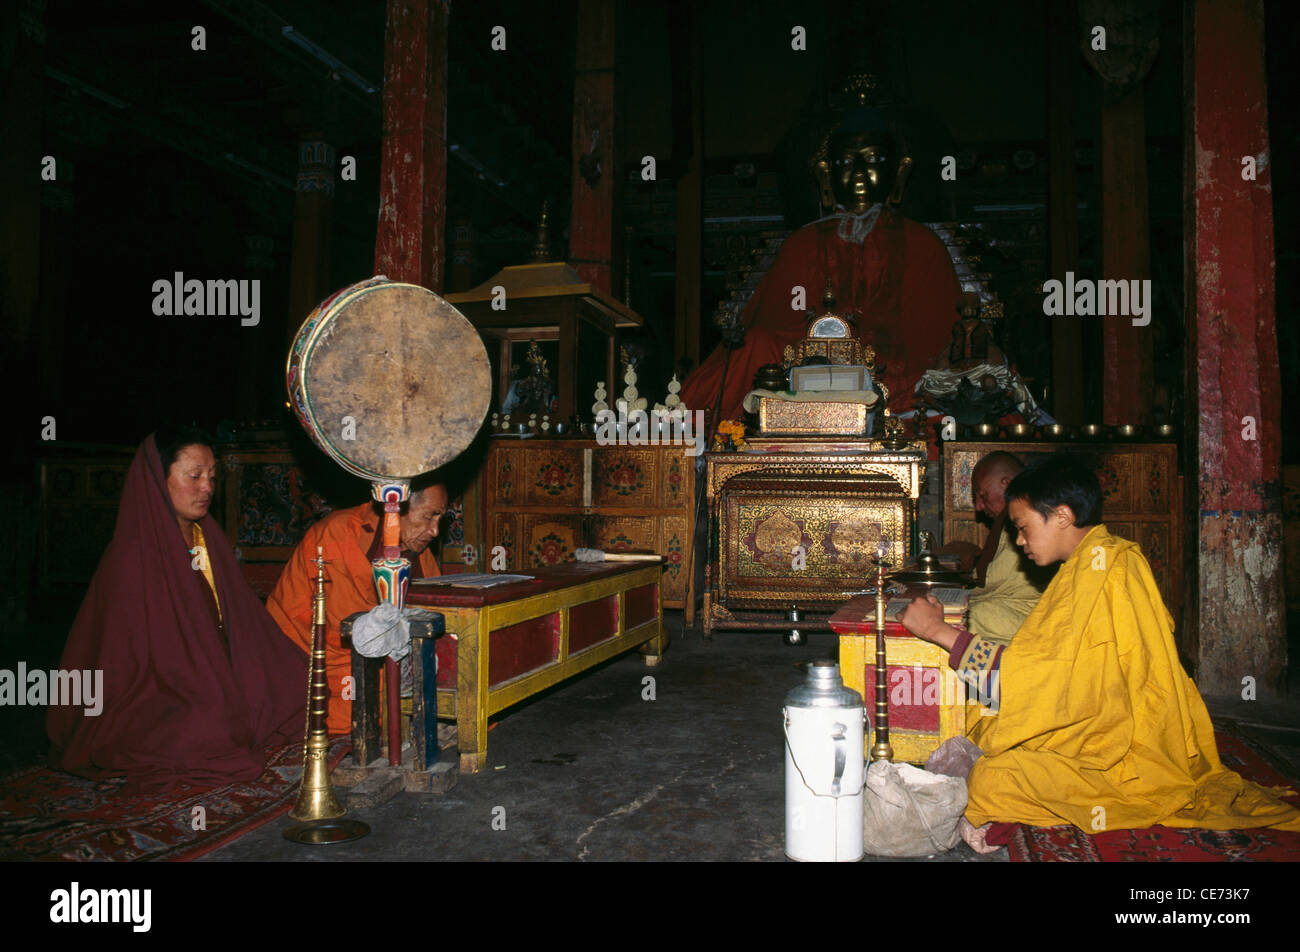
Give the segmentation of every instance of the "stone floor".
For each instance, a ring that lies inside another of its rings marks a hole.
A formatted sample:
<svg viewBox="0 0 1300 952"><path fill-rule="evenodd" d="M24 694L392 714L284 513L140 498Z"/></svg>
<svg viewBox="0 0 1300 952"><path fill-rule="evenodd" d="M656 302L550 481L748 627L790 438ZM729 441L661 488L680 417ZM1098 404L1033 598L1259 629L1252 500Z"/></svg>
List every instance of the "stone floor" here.
<svg viewBox="0 0 1300 952"><path fill-rule="evenodd" d="M353 844L308 848L285 841L280 832L292 823L286 817L208 856L207 861L278 860L699 860L784 860L784 761L781 713L785 694L803 679L802 665L811 659L836 656L832 634L812 634L808 647L787 648L779 636L720 632L709 642L697 630L682 633L680 613L668 613L674 640L661 665L650 670L636 653L623 656L506 712L488 735L488 769L476 775L463 775L445 796L403 793L379 807L356 815L371 825L372 835ZM1005 852L979 857L963 844L936 861L1005 861ZM653 677L654 700L644 700L646 676ZM504 829L494 829L493 816L504 817Z"/></svg>
<svg viewBox="0 0 1300 952"><path fill-rule="evenodd" d="M476 776L463 776L445 796L404 793L358 817L372 825L372 835L353 844L313 848L297 846L282 839L288 818L269 825L210 855L206 861L275 860L713 860L783 860L784 835L783 745L780 715L785 694L803 678L801 666L812 659L836 656L833 635L813 633L808 647L787 648L778 636L720 632L709 642L695 629L682 632L680 613L668 613L674 641L661 666L648 670L637 655L626 655L505 713L488 736L489 768ZM1263 742L1300 777L1300 702L1267 705L1212 698L1215 719L1231 719L1253 739ZM1006 862L1006 849L981 857L962 844L931 862ZM655 700L643 700L645 676L653 676ZM494 829L493 816L504 817L504 829Z"/></svg>
<svg viewBox="0 0 1300 952"><path fill-rule="evenodd" d="M372 835L353 844L303 848L282 839L288 818L273 822L204 858L209 862L252 860L694 860L783 860L784 832L782 707L785 694L803 679L802 664L836 654L832 635L812 633L807 647L789 648L776 635L720 632L710 642L697 628L683 632L680 612L667 613L674 640L660 667L648 670L638 655L625 655L505 712L488 735L489 766L482 774L461 777L447 795L402 794L358 816L372 826ZM1207 703L1217 725L1230 722L1300 780L1300 665L1293 665L1289 700L1278 704L1209 697ZM44 756L43 709L0 707L0 772ZM49 618L44 629L0 639L0 668L21 656L30 664L56 665L68 620ZM1006 850L979 857L964 845L931 859L938 862L1006 862ZM646 676L654 677L654 700L643 700ZM1300 651L1292 625L1291 657Z"/></svg>

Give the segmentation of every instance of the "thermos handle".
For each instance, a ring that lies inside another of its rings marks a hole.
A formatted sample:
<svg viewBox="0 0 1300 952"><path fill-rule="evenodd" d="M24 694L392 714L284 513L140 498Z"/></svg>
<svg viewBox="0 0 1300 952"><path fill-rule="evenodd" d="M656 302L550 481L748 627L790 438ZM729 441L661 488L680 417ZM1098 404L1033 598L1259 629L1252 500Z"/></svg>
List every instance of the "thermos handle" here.
<svg viewBox="0 0 1300 952"><path fill-rule="evenodd" d="M845 735L847 730L846 726L837 722L833 726L833 730L831 736L835 743L835 772L831 790L832 796L838 798L841 791L841 782L847 762L847 739ZM812 786L807 780L800 765L794 755L794 748L790 741L788 728L790 721L788 709L784 711L783 733L791 753L791 759L804 784L811 790Z"/></svg>
<svg viewBox="0 0 1300 952"><path fill-rule="evenodd" d="M836 722L831 736L835 743L835 772L831 790L832 796L839 797L841 790L841 782L846 764L847 754L847 742L845 736L846 726Z"/></svg>

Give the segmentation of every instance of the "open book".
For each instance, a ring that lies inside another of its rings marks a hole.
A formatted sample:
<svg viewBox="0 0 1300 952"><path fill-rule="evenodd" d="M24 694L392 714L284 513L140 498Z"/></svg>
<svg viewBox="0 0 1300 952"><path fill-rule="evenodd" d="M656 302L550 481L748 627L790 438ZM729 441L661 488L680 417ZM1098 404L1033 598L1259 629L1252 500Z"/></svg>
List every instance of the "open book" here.
<svg viewBox="0 0 1300 952"><path fill-rule="evenodd" d="M962 622L968 608L970 593L968 589L956 587L935 587L930 590L929 594L933 595L943 604L944 614L944 623L957 624ZM898 617L911 601L910 597L891 597L886 606L886 616L888 620L897 621Z"/></svg>
<svg viewBox="0 0 1300 952"><path fill-rule="evenodd" d="M464 573L413 579L411 585L458 587L477 589L482 589L504 584L532 580L535 576L520 574L488 573Z"/></svg>

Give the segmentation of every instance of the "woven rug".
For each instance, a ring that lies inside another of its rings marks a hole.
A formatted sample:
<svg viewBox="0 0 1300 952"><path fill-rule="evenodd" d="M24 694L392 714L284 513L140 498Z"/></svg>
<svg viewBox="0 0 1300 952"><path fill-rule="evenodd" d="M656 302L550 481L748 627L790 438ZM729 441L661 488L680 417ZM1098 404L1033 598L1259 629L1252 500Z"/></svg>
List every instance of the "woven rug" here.
<svg viewBox="0 0 1300 952"><path fill-rule="evenodd" d="M297 796L297 783L302 773L303 745L298 743L267 752L267 768L258 780L210 788L182 786L166 795L120 796L121 780L94 782L39 766L26 768L0 779L0 861L124 861L191 860L212 851L288 812ZM352 746L349 737L331 740L330 765L335 767Z"/></svg>
<svg viewBox="0 0 1300 952"><path fill-rule="evenodd" d="M1300 833L1268 829L1221 831L1198 829L1176 829L1163 826L1089 834L1071 825L1052 827L1031 827L1015 823L1007 843L1010 860L1014 862L1163 862L1300 861ZM1249 780L1267 787L1290 786L1295 789L1296 785L1274 769L1242 740L1216 731L1219 754L1224 765ZM1288 802L1300 807L1300 795L1283 798Z"/></svg>

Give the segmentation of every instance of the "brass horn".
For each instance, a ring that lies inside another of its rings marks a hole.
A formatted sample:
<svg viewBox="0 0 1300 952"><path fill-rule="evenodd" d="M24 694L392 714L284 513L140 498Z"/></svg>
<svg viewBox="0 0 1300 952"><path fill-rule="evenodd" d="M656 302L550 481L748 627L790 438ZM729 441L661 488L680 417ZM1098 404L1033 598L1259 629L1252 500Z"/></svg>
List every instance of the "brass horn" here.
<svg viewBox="0 0 1300 952"><path fill-rule="evenodd" d="M323 548L318 546L316 589L313 601L313 639L309 665L306 725L304 743L304 764L298 800L289 813L290 817L301 822L284 831L285 838L305 845L321 845L345 842L361 838L370 832L369 826L362 821L341 819L347 812L335 797L329 773L329 742L326 718L329 694L325 657L326 621Z"/></svg>
<svg viewBox="0 0 1300 952"><path fill-rule="evenodd" d="M887 684L885 627L886 623L886 570L890 564L885 561L889 548L888 540L882 540L872 560L877 567L875 632L876 638L876 700L875 741L870 750L870 757L873 762L878 760L893 761L893 750L889 737L889 718Z"/></svg>

